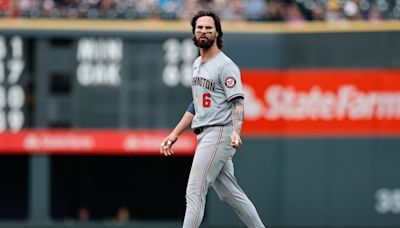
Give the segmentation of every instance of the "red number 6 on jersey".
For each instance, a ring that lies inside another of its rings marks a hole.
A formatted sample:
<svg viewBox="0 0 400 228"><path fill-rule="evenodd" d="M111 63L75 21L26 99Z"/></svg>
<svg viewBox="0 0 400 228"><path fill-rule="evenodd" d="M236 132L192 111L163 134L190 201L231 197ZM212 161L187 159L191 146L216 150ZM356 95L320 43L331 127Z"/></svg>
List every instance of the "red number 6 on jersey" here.
<svg viewBox="0 0 400 228"><path fill-rule="evenodd" d="M207 93L204 93L203 96L203 107L208 108L211 106L211 101L210 97L211 99L211 94Z"/></svg>

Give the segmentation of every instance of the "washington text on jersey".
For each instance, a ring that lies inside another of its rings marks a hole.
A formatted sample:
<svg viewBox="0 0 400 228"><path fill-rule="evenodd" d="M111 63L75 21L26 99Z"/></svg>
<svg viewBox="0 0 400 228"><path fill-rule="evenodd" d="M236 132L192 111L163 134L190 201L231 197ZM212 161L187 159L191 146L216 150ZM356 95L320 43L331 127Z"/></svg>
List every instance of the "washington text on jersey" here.
<svg viewBox="0 0 400 228"><path fill-rule="evenodd" d="M201 77L195 77L193 78L192 79L192 86L200 86L212 91L215 91L215 86L216 88L215 82L209 80Z"/></svg>

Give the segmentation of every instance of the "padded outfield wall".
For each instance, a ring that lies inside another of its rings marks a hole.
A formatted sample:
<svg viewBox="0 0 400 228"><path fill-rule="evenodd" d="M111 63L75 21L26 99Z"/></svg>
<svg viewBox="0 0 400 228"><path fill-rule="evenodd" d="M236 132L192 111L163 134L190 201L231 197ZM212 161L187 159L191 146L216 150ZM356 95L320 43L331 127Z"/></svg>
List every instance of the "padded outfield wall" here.
<svg viewBox="0 0 400 228"><path fill-rule="evenodd" d="M0 191L1 219L42 223L47 220L68 221L74 217L77 209L82 206L90 208L95 221L108 220L118 206L125 205L131 209L135 221L181 221L184 210L184 191L193 149L193 137L189 132L175 158L159 157L152 144L158 145L158 139L177 123L190 101L190 64L198 54L191 41L189 23L120 22L104 21L24 21L2 20L0 24L2 76L0 84L3 91L1 149L2 179L8 181ZM244 129L244 145L235 156L237 179L253 201L264 221L274 226L387 227L400 227L400 85L400 24L396 22L373 23L308 24L300 25L278 24L223 24L226 29L224 51L240 66L246 91L246 121ZM242 226L232 210L220 202L212 189L209 194L204 224L210 226ZM145 144L136 144L139 138Z"/></svg>

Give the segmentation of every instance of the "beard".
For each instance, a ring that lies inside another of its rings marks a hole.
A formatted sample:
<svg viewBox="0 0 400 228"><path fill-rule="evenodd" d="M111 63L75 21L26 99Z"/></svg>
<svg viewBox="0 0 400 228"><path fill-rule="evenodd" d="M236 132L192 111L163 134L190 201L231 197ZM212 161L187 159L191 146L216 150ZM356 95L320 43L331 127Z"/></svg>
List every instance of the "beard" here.
<svg viewBox="0 0 400 228"><path fill-rule="evenodd" d="M200 38L198 39L194 38L194 43L197 47L207 49L211 47L215 41L215 37L214 39L210 39L206 38L206 41L200 39Z"/></svg>

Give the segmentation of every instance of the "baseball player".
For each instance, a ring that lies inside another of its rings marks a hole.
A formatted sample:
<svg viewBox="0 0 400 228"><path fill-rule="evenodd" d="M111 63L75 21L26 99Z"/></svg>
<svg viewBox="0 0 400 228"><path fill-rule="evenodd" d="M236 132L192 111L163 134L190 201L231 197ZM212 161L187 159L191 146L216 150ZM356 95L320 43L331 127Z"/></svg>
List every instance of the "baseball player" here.
<svg viewBox="0 0 400 228"><path fill-rule="evenodd" d="M200 56L193 62L192 92L193 100L180 121L169 135L161 143L159 152L167 156L174 154L172 147L177 140L179 135L191 127L197 136L198 143L193 160L186 191L186 210L183 224L183 228L194 228L200 226L204 214L207 190L210 186L214 188L220 199L230 205L243 222L249 227L264 227L255 207L240 187L235 179L232 159L236 151L242 144L240 134L244 119L243 92L239 69L236 64L221 51L223 44L222 38L223 34L219 17L212 12L206 11L199 11L191 21L194 44L200 49Z"/></svg>

